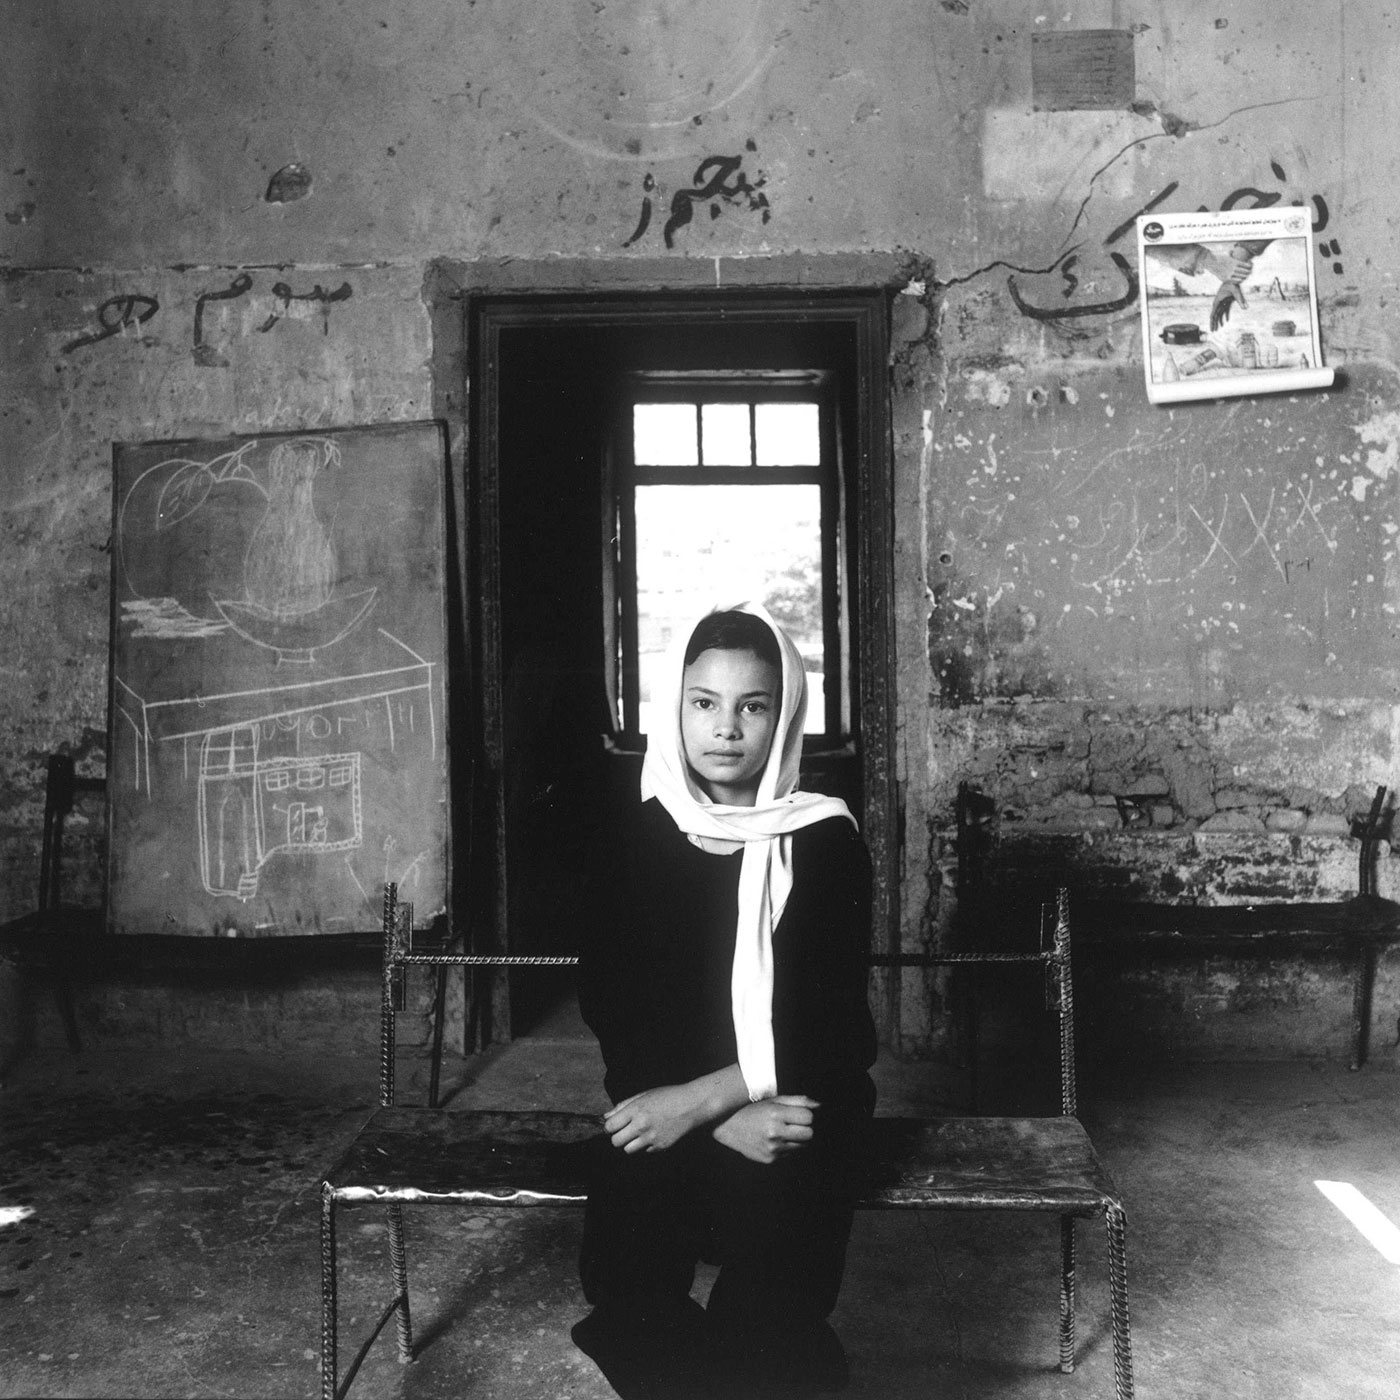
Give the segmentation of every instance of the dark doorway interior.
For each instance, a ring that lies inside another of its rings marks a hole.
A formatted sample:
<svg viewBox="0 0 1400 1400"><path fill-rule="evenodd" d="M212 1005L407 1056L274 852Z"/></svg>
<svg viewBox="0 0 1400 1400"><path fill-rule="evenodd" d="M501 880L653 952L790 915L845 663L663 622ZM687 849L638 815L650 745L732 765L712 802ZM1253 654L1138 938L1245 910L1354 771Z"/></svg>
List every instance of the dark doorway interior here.
<svg viewBox="0 0 1400 1400"><path fill-rule="evenodd" d="M871 423L883 419L864 399L871 307L805 297L790 302L689 299L673 304L481 299L472 309L476 452L472 485L480 605L474 623L482 665L484 764L496 840L478 843L478 857L494 844L498 945L512 954L557 955L577 951L576 900L595 863L595 840L619 802L635 801L642 754L619 733L611 652L618 606L615 560L615 460L619 386L637 372L820 370L836 385L842 477L842 547L845 551L846 680L852 697L850 732L808 757L803 783L841 793L870 827L867 752L874 694L887 693L883 677L868 676L870 654L887 655L861 634L882 614L867 594L878 587L863 551L870 522ZM517 969L493 997L496 1038L526 1034L550 1017L572 988L567 972Z"/></svg>

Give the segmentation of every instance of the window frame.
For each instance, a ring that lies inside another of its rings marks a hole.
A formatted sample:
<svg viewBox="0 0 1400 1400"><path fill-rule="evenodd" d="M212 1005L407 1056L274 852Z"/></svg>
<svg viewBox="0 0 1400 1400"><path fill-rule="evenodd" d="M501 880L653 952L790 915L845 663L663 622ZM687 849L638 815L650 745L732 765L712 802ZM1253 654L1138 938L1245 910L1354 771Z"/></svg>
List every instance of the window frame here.
<svg viewBox="0 0 1400 1400"><path fill-rule="evenodd" d="M605 558L610 557L613 577L605 582L616 611L605 631L614 712L622 722L614 741L625 750L643 751L646 737L640 733L639 619L638 615L636 489L648 485L742 485L797 484L818 486L825 698L822 729L804 734L804 751L811 753L845 750L854 740L849 607L850 583L839 409L833 373L823 369L630 371L622 376L615 413L608 494L612 503L611 519L605 522ZM639 465L634 459L633 407L649 403L685 403L695 405L696 465ZM756 405L783 402L817 403L819 460L816 464L757 465ZM704 464L701 405L732 402L750 404L750 465Z"/></svg>

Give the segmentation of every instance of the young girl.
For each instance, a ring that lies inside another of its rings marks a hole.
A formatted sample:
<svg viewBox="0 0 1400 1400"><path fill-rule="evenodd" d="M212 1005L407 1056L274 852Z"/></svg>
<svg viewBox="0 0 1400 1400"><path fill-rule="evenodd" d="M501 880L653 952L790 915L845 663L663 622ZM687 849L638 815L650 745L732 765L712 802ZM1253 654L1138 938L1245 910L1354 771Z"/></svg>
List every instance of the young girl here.
<svg viewBox="0 0 1400 1400"><path fill-rule="evenodd" d="M795 1396L840 1389L849 1377L844 1352L827 1319L837 1300L851 1221L849 1169L873 1105L874 1030L866 998L870 863L848 808L839 799L796 791L807 694L801 656L762 606L747 605L705 616L670 656L656 712L674 719L648 736L640 811L604 868L588 920L580 971L582 1013L600 1040L611 1101L585 1221L579 1273L592 1311L572 1333L624 1398ZM697 1261L720 1265L706 1309L690 1297Z"/></svg>

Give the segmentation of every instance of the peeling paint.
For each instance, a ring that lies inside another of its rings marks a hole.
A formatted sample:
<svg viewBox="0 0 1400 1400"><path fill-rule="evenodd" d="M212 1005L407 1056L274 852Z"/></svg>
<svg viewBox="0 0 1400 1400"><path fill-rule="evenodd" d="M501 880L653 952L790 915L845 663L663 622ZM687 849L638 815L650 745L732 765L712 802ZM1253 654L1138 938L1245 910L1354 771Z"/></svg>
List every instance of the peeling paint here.
<svg viewBox="0 0 1400 1400"><path fill-rule="evenodd" d="M293 162L276 171L270 179L264 195L264 200L269 203L292 203L304 199L311 193L313 181L310 170L302 164Z"/></svg>
<svg viewBox="0 0 1400 1400"><path fill-rule="evenodd" d="M980 402L997 409L1003 408L1011 401L1012 391L1010 383L999 374L977 369L966 371L967 396L970 402Z"/></svg>
<svg viewBox="0 0 1400 1400"><path fill-rule="evenodd" d="M1376 415L1359 425L1354 430L1364 444L1376 444L1366 453L1366 467L1377 480L1385 481L1400 464L1400 410Z"/></svg>

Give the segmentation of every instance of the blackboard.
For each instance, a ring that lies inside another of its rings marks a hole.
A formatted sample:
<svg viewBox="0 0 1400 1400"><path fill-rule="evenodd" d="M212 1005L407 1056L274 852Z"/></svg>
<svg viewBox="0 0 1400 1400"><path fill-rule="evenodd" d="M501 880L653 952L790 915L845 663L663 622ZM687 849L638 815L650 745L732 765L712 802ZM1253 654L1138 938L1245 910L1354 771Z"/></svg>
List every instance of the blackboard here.
<svg viewBox="0 0 1400 1400"><path fill-rule="evenodd" d="M117 445L114 450L112 651L109 766L110 841L108 919L113 933L262 937L345 933L376 928L385 880L397 881L421 924L445 909L449 829L445 719L444 440L440 424L414 423L299 434Z"/></svg>

